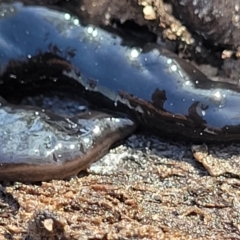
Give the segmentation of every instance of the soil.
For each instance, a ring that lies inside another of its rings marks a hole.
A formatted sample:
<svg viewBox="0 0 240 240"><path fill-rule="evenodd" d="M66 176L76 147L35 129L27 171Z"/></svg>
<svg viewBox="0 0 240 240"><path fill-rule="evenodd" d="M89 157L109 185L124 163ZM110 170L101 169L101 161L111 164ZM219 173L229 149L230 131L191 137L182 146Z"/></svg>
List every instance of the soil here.
<svg viewBox="0 0 240 240"><path fill-rule="evenodd" d="M203 145L197 146L190 143L175 141L142 133L137 133L117 147L112 149L103 159L91 165L88 169L72 179L37 183L2 183L0 190L0 239L24 239L28 240L49 239L168 239L240 239L240 144ZM173 16L173 7L159 0L103 0L61 1L55 0L47 3L56 4L69 9L80 16L84 21L98 25L105 25L114 24L150 40L156 39L161 44L175 52L180 56L189 60L213 79L238 83L238 66L237 51L225 46L213 45L192 32ZM75 102L71 100L66 100L69 109L69 105L73 107ZM40 5L44 1L34 1ZM41 97L34 101L43 101ZM60 104L63 109L67 105Z"/></svg>

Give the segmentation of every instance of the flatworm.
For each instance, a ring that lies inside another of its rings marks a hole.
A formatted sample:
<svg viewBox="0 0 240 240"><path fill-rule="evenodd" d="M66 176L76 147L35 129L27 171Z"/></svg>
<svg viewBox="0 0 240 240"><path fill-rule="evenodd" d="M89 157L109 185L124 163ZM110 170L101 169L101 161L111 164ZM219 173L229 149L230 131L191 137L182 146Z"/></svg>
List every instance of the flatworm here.
<svg viewBox="0 0 240 240"><path fill-rule="evenodd" d="M239 141L240 133L240 112L237 107L240 100L240 92L239 87L228 83L221 83L212 81L191 65L174 54L156 44L143 43L134 39L124 37L117 33L111 33L93 26L82 26L78 18L67 12L59 10L36 6L24 6L20 3L0 5L0 95L8 99L11 94L18 95L24 94L29 88L36 89L43 87L59 88L63 91L71 91L80 96L85 98L97 107L126 114L128 118L121 115L113 116L108 114L89 112L71 119L63 118L48 112L30 108L12 105L2 100L0 111L0 180L9 180L34 181L64 178L75 174L89 164L105 154L112 143L131 134L135 128L134 122L139 126L151 130L156 134L172 134L194 140L207 141Z"/></svg>

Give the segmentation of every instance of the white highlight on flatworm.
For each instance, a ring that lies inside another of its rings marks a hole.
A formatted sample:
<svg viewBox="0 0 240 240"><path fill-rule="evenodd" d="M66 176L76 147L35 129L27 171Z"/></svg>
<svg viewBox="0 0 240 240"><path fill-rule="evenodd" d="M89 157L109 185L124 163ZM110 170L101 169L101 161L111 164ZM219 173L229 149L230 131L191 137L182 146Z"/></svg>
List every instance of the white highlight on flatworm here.
<svg viewBox="0 0 240 240"><path fill-rule="evenodd" d="M69 13L65 13L64 15L64 19L68 21L69 20L71 19L71 15Z"/></svg>

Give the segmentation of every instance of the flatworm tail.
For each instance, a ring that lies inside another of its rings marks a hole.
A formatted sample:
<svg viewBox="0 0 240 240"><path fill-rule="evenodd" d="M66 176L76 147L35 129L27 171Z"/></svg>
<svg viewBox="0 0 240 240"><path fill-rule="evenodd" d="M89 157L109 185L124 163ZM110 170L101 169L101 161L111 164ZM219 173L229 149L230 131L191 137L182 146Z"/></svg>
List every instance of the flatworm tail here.
<svg viewBox="0 0 240 240"><path fill-rule="evenodd" d="M63 179L67 177L74 176L80 171L86 168L89 164L105 155L113 143L124 138L133 132L135 128L134 124L131 120L121 117L117 117L99 112L87 112L70 119L64 118L47 111L41 111L37 108L27 107L20 107L16 108L10 105L0 107L0 140L1 144L0 151L0 180L19 181L41 181L55 179Z"/></svg>

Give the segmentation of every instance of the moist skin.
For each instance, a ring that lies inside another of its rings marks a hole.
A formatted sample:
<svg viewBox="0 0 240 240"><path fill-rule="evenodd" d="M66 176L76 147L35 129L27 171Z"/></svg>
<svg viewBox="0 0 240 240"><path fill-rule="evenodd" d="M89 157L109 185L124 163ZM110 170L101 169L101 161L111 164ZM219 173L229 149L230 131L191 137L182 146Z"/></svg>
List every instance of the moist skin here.
<svg viewBox="0 0 240 240"><path fill-rule="evenodd" d="M114 142L127 136L135 130L135 124L159 135L167 134L200 141L240 141L240 122L239 115L240 89L233 84L213 82L193 66L167 50L155 44L144 43L135 39L127 38L116 32L112 33L93 26L82 26L78 18L67 12L44 7L26 6L16 2L16 4L0 4L0 79L1 83L0 94L7 99L12 94L18 95L25 92L27 88L36 89L43 87L58 89L71 92L85 98L97 107L125 114L129 118L109 115L104 118L89 112L90 118L83 116L78 116L74 120L58 117L49 112L43 112L39 109L30 110L26 107L14 106L1 99L0 118L0 157L0 176L1 180L37 181L64 178L75 174L92 162L103 156ZM47 141L37 137L32 141L32 137L40 135L41 131L46 131L42 136L52 135L50 143L50 150L43 144ZM18 122L25 129L19 132L18 127L14 128L17 132L10 128L5 136L5 126ZM93 140L83 152L84 134L84 128L88 129L88 138ZM76 125L77 131L69 131L69 121ZM102 127L96 137L93 129L98 128L99 123ZM13 145L11 136L22 136L15 139ZM73 149L72 144L78 147ZM36 142L34 146L29 143Z"/></svg>

